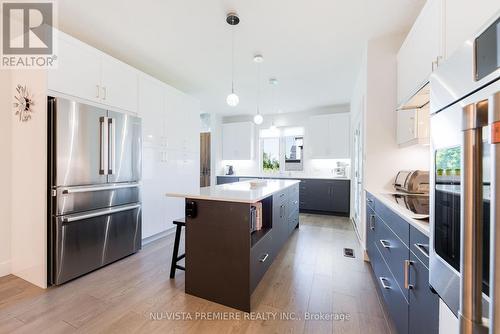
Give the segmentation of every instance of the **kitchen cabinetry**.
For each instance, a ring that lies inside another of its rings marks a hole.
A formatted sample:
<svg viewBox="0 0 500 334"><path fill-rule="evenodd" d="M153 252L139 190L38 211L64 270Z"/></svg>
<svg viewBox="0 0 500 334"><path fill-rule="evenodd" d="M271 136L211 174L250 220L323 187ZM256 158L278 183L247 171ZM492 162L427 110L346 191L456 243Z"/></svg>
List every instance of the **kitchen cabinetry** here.
<svg viewBox="0 0 500 334"><path fill-rule="evenodd" d="M252 160L254 156L254 126L252 122L239 122L237 123L226 123L222 124L222 160Z"/></svg>
<svg viewBox="0 0 500 334"><path fill-rule="evenodd" d="M405 109L397 111L397 143L402 147L417 144L429 144L429 134L430 116L428 106L423 108L415 109Z"/></svg>
<svg viewBox="0 0 500 334"><path fill-rule="evenodd" d="M350 146L349 142L350 126L350 116L346 113L312 116L309 120L305 138L305 152L313 159L348 159L350 156Z"/></svg>
<svg viewBox="0 0 500 334"><path fill-rule="evenodd" d="M58 31L58 67L48 71L48 90L69 95L108 106L132 112L137 112L138 96L138 71L130 66L66 34Z"/></svg>
<svg viewBox="0 0 500 334"><path fill-rule="evenodd" d="M497 15L500 8L500 3L496 0L478 0L474 1L466 0L445 0L445 45L446 57L450 56L467 40L473 37L492 16Z"/></svg>
<svg viewBox="0 0 500 334"><path fill-rule="evenodd" d="M415 334L420 333L438 333L439 327L439 297L432 292L429 286L428 253L429 238L401 218L372 195L367 193L366 213L367 213L366 247L372 268L375 274L379 288L391 317L396 326L399 333Z"/></svg>
<svg viewBox="0 0 500 334"><path fill-rule="evenodd" d="M438 65L443 58L443 0L428 0L420 13L402 45L397 55L398 99L398 104L401 105L406 101L428 82L429 76Z"/></svg>
<svg viewBox="0 0 500 334"><path fill-rule="evenodd" d="M335 213L348 216L350 208L350 180L344 180L312 179L302 179L300 185L300 207L301 211L319 212L330 213Z"/></svg>

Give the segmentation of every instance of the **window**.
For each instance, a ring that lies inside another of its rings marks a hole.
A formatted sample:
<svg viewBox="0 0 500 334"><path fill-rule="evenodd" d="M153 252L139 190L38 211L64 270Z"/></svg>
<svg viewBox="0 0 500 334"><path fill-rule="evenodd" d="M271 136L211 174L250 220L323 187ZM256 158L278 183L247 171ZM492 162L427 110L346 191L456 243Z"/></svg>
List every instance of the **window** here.
<svg viewBox="0 0 500 334"><path fill-rule="evenodd" d="M262 168L264 172L279 172L280 168L280 146L279 137L262 138Z"/></svg>
<svg viewBox="0 0 500 334"><path fill-rule="evenodd" d="M260 131L261 163L262 171L267 172L294 171L303 171L303 128L285 128L282 130L278 130L264 129Z"/></svg>

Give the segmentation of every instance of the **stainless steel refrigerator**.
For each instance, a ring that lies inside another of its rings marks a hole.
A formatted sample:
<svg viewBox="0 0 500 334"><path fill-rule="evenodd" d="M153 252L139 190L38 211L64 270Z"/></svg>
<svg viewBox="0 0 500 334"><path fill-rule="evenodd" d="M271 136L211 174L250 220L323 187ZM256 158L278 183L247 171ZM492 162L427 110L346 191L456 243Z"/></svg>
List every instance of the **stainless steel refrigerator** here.
<svg viewBox="0 0 500 334"><path fill-rule="evenodd" d="M48 284L58 285L99 268L138 251L141 247L141 151L142 147L141 120L126 114L110 111L62 98L48 97L49 154L48 165Z"/></svg>
<svg viewBox="0 0 500 334"><path fill-rule="evenodd" d="M431 229L430 248L430 283L447 306L459 319L461 333L485 333L500 333L500 192L499 188L500 166L500 19L497 13L478 34L466 42L431 75L431 145L432 157L430 225Z"/></svg>

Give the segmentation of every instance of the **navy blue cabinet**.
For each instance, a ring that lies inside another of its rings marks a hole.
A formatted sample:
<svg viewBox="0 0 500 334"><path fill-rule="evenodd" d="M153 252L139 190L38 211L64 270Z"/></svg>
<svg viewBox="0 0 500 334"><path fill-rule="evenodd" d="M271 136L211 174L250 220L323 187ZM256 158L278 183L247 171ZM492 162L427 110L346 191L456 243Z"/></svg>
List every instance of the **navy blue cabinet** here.
<svg viewBox="0 0 500 334"><path fill-rule="evenodd" d="M350 211L350 180L316 179L300 179L299 208L301 212L319 213L340 215L344 216L348 216ZM228 176L217 176L217 184L225 184L239 181L240 177ZM269 179L273 177L259 177L265 179Z"/></svg>
<svg viewBox="0 0 500 334"><path fill-rule="evenodd" d="M428 254L429 238L408 223L378 200L371 193L366 193L366 227L367 251L373 271L376 277L380 292L383 297L387 309L397 329L399 334L417 334L421 333L432 334L439 332L439 297L432 292L429 286Z"/></svg>

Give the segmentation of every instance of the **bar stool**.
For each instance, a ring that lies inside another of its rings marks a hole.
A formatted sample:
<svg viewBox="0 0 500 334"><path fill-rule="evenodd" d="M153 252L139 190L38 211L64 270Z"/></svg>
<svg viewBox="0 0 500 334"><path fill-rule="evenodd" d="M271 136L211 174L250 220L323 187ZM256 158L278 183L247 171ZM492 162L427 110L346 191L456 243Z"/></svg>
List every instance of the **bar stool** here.
<svg viewBox="0 0 500 334"><path fill-rule="evenodd" d="M173 224L177 225L176 226L176 231L174 245L172 260L171 265L170 277L172 280L175 276L175 273L176 269L184 270L186 269L182 266L176 263L184 258L185 258L185 253L180 255L178 255L180 240L182 230L183 229L181 228L186 226L185 222L185 218L181 218L173 221Z"/></svg>

